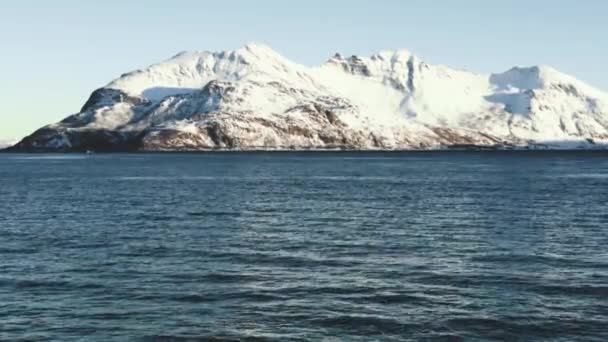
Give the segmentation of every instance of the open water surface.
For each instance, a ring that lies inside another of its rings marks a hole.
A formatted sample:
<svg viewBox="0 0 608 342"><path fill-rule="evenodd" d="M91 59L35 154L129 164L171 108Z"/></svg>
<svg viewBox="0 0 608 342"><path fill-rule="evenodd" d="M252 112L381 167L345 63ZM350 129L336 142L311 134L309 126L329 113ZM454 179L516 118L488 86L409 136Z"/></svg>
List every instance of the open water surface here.
<svg viewBox="0 0 608 342"><path fill-rule="evenodd" d="M608 341L608 154L599 152L450 152L446 153L250 153L50 155L0 155L0 340L115 341L248 340L287 341L291 340L398 341L404 340L471 341L509 340L514 341Z"/></svg>

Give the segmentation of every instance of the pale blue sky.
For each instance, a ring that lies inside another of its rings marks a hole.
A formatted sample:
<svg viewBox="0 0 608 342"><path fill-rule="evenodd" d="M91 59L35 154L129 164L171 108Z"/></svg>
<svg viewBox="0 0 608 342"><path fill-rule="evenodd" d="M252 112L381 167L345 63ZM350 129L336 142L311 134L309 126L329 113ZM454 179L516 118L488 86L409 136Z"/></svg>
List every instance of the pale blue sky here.
<svg viewBox="0 0 608 342"><path fill-rule="evenodd" d="M109 0L99 1L65 0L7 0L0 3L0 73L1 77L0 108L0 138L19 138L45 124L57 121L79 109L93 90L104 85L121 74L168 58L182 50L219 50L234 49L252 41L266 43L285 56L306 65L319 64L335 53L368 55L380 50L406 48L431 63L438 63L482 73L501 72L515 65L547 64L608 91L608 0L517 0L501 1L475 0L432 1L424 0L316 0L296 1L274 0L238 1L170 0Z"/></svg>

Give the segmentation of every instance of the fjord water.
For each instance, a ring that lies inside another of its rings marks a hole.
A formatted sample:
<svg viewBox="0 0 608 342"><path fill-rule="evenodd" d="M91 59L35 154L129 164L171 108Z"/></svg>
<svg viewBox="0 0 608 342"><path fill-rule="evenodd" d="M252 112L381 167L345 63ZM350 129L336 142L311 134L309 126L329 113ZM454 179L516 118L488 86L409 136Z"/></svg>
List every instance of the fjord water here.
<svg viewBox="0 0 608 342"><path fill-rule="evenodd" d="M0 340L240 340L395 340L608 340L608 154L600 152L451 152L443 153L250 153L103 155L0 155Z"/></svg>

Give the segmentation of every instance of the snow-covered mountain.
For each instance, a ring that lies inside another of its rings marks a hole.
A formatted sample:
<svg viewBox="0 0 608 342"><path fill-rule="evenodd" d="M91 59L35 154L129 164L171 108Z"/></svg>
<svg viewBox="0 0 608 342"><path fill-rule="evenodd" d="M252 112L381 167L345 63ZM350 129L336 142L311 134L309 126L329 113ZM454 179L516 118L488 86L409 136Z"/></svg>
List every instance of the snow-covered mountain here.
<svg viewBox="0 0 608 342"><path fill-rule="evenodd" d="M0 149L2 149L13 145L17 142L13 140L1 139L0 139Z"/></svg>
<svg viewBox="0 0 608 342"><path fill-rule="evenodd" d="M145 150L274 149L434 149L450 147L536 148L547 147L601 147L608 144L608 94L546 66L515 68L499 74L481 75L426 63L407 51L381 52L370 57L345 57L337 54L319 67L306 67L288 60L266 46L251 44L234 51L214 52L183 52L164 62L125 74L93 93L80 111L58 123L43 127L17 144L12 150L21 151Z"/></svg>

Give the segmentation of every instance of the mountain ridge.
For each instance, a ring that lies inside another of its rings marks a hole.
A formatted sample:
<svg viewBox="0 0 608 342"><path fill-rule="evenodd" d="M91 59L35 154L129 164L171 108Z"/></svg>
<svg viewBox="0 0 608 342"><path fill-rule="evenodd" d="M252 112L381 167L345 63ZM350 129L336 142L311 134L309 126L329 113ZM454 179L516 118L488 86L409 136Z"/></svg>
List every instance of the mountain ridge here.
<svg viewBox="0 0 608 342"><path fill-rule="evenodd" d="M207 52L182 52L163 62L127 73L94 91L79 113L70 116L58 123L45 126L12 147L12 151L190 151L224 149L230 150L323 149L386 150L440 149L448 147L510 148L598 148L608 144L608 94L547 66L515 67L505 72L486 75L429 64L407 50L383 51L368 57L335 55L318 67L308 67L292 62L265 45L250 44L233 51Z"/></svg>

